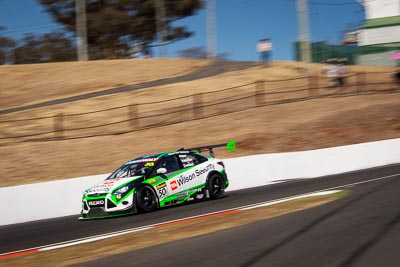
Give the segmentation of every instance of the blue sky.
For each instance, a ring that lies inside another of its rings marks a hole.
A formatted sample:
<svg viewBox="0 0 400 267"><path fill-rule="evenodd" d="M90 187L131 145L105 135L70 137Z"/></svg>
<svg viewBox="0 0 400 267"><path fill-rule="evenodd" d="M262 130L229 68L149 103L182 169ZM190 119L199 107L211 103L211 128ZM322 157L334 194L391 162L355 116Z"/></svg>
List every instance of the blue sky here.
<svg viewBox="0 0 400 267"><path fill-rule="evenodd" d="M298 37L298 21L296 7L296 0L216 0L217 28L217 53L225 52L229 53L232 60L257 60L257 54L255 49L257 41L262 38L271 38L273 45L273 60L293 60L293 43ZM355 0L313 0L309 2L310 37L312 41L327 41L332 44L337 44L340 40L341 33L348 24L360 24L364 18L363 8ZM0 0L0 25L7 27L2 34L18 39L27 33L45 33L59 28L51 18L35 0ZM192 37L168 46L168 56L173 57L178 56L177 50L206 45L205 18L205 11L203 10L196 15L178 22L177 24L187 25L196 34Z"/></svg>

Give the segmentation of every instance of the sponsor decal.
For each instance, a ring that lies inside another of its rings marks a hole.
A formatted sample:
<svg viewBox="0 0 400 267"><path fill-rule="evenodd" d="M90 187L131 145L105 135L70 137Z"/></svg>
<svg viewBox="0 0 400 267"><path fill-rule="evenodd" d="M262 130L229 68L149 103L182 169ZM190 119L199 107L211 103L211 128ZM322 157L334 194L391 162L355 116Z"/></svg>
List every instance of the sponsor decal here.
<svg viewBox="0 0 400 267"><path fill-rule="evenodd" d="M166 182L162 183L156 186L157 189L160 189L166 187L166 183L164 183Z"/></svg>
<svg viewBox="0 0 400 267"><path fill-rule="evenodd" d="M153 162L148 162L143 166L150 167L151 167L155 165L155 163Z"/></svg>
<svg viewBox="0 0 400 267"><path fill-rule="evenodd" d="M211 170L215 169L214 165L212 164L208 164L206 167L195 170L196 171L188 174L184 174L186 173L179 175L176 179L176 181L179 187L191 181L197 177L198 177L205 174Z"/></svg>
<svg viewBox="0 0 400 267"><path fill-rule="evenodd" d="M176 180L179 186L181 186L188 182L189 182L195 178L196 176L196 174L194 173L192 173L188 175L183 174L177 177Z"/></svg>
<svg viewBox="0 0 400 267"><path fill-rule="evenodd" d="M177 181L175 180L173 181L171 181L170 185L172 190L174 191L175 190L178 188Z"/></svg>
<svg viewBox="0 0 400 267"><path fill-rule="evenodd" d="M147 181L150 183L155 183L157 180L153 178L152 178Z"/></svg>
<svg viewBox="0 0 400 267"><path fill-rule="evenodd" d="M120 178L115 178L117 179L108 180L104 181L103 184L108 185L108 184L112 184L120 180Z"/></svg>
<svg viewBox="0 0 400 267"><path fill-rule="evenodd" d="M105 200L90 200L92 201L88 201L89 206L103 206L105 202L103 201Z"/></svg>
<svg viewBox="0 0 400 267"><path fill-rule="evenodd" d="M110 184L104 185L106 184L102 184L98 185L92 188L87 192L90 193L105 193L109 191L112 187L112 185Z"/></svg>
<svg viewBox="0 0 400 267"><path fill-rule="evenodd" d="M210 164L205 167L206 168L196 170L195 172L197 177L198 176L199 176L204 174L211 170L215 169L214 165L212 164Z"/></svg>
<svg viewBox="0 0 400 267"><path fill-rule="evenodd" d="M188 162L186 163L182 162L184 168L190 167L195 165L194 164L193 162Z"/></svg>
<svg viewBox="0 0 400 267"><path fill-rule="evenodd" d="M163 198L167 196L169 194L168 191L167 187L165 182L163 183L162 183L156 186L157 192L159 198ZM172 187L172 182L171 184L171 189Z"/></svg>
<svg viewBox="0 0 400 267"><path fill-rule="evenodd" d="M189 155L179 155L179 156L184 168L185 168L195 165L195 160L193 156Z"/></svg>

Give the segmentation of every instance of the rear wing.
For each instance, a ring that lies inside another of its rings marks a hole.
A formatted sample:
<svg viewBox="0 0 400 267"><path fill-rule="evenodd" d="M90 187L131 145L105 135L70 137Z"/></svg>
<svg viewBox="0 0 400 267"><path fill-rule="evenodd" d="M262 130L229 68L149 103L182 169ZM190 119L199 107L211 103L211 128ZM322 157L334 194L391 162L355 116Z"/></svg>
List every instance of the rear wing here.
<svg viewBox="0 0 400 267"><path fill-rule="evenodd" d="M209 155L214 158L215 156L213 149L216 148L222 147L226 147L228 152L232 152L232 151L236 150L236 142L233 140L232 140L227 143L217 144L213 145L209 145L191 148L186 148L188 149L182 148L178 150L183 151L197 151L201 153L203 150L207 150L209 151Z"/></svg>

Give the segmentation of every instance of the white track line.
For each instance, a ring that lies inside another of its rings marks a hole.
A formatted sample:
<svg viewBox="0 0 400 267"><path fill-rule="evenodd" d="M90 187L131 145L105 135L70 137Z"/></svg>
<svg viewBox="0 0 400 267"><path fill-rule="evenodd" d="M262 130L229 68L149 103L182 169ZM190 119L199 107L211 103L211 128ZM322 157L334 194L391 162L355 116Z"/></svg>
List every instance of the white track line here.
<svg viewBox="0 0 400 267"><path fill-rule="evenodd" d="M147 230L153 228L151 227L142 227L144 228L136 229L132 229L131 231L127 231L118 233L111 234L100 236L96 236L91 238L83 239L85 240L76 241L72 242L72 241L62 244L58 245L50 245L49 247L45 247L38 250L43 251L45 251L62 248L77 245L92 242L105 239L114 237L127 234L130 233L142 231Z"/></svg>
<svg viewBox="0 0 400 267"><path fill-rule="evenodd" d="M341 191L343 190L331 190L329 191L317 192L308 194L291 197L279 200L275 200L271 201L265 203L255 204L251 206L242 208L239 210L247 210L262 207L269 206L285 202L289 201L303 198L307 197L318 196L333 194Z"/></svg>

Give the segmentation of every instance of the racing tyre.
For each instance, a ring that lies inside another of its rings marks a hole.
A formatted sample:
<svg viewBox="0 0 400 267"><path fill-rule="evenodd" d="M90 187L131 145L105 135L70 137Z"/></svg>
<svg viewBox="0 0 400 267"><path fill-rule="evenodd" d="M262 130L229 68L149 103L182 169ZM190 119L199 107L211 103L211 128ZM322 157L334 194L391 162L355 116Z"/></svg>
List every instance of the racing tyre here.
<svg viewBox="0 0 400 267"><path fill-rule="evenodd" d="M225 183L223 178L221 175L214 173L209 178L207 184L207 188L209 192L209 195L211 199L218 199L222 197L224 193L225 189Z"/></svg>
<svg viewBox="0 0 400 267"><path fill-rule="evenodd" d="M145 212L149 212L154 211L157 207L157 198L153 190L148 186L143 186L138 190L137 195L137 206L139 210Z"/></svg>

